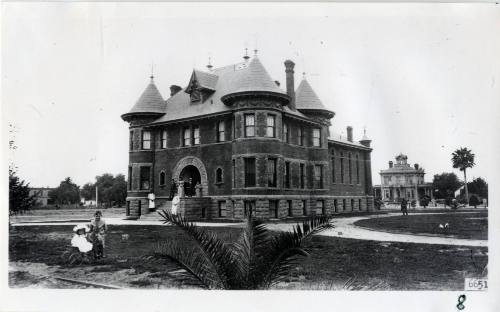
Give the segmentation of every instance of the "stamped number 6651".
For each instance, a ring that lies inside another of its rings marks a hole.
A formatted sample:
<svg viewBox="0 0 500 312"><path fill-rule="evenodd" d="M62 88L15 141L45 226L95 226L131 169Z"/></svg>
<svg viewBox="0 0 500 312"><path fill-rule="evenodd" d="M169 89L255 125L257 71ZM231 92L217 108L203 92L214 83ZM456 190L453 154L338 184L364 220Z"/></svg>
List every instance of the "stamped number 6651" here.
<svg viewBox="0 0 500 312"><path fill-rule="evenodd" d="M466 289L463 289L467 291L482 290L487 290L488 288L488 283L487 279L469 278L465 278L464 288Z"/></svg>

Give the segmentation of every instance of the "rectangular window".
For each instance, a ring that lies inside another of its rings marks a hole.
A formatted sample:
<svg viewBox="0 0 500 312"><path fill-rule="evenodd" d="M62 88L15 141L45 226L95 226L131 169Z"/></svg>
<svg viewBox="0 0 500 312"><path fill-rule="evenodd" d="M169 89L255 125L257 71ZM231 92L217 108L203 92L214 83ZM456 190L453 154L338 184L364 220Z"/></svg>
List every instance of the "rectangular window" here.
<svg viewBox="0 0 500 312"><path fill-rule="evenodd" d="M306 200L303 200L302 202L303 214L304 216L307 215L307 204Z"/></svg>
<svg viewBox="0 0 500 312"><path fill-rule="evenodd" d="M217 124L217 142L224 142L225 140L225 125L224 121L219 121Z"/></svg>
<svg viewBox="0 0 500 312"><path fill-rule="evenodd" d="M288 124L284 123L283 126L283 141L287 143L289 143L289 128Z"/></svg>
<svg viewBox="0 0 500 312"><path fill-rule="evenodd" d="M300 173L299 171L300 177L300 188L304 189L305 187L305 166L304 164L300 164Z"/></svg>
<svg viewBox="0 0 500 312"><path fill-rule="evenodd" d="M321 129L319 128L314 128L313 131L313 146L316 147L321 147Z"/></svg>
<svg viewBox="0 0 500 312"><path fill-rule="evenodd" d="M150 188L150 167L140 167L140 189L143 190L149 190Z"/></svg>
<svg viewBox="0 0 500 312"><path fill-rule="evenodd" d="M324 201L322 200L317 200L316 203L316 214L319 215L319 214L323 215L327 214L325 212Z"/></svg>
<svg viewBox="0 0 500 312"><path fill-rule="evenodd" d="M190 146L191 144L191 132L189 128L184 128L183 131L183 146Z"/></svg>
<svg viewBox="0 0 500 312"><path fill-rule="evenodd" d="M278 218L279 218L279 211L278 209L279 205L279 201L275 200L270 200L269 203L269 217Z"/></svg>
<svg viewBox="0 0 500 312"><path fill-rule="evenodd" d="M323 166L321 165L315 165L314 168L314 175L315 179L314 180L315 184L315 188L319 189L323 188Z"/></svg>
<svg viewBox="0 0 500 312"><path fill-rule="evenodd" d="M133 149L133 131L130 131L129 144L129 150L132 151Z"/></svg>
<svg viewBox="0 0 500 312"><path fill-rule="evenodd" d="M358 201L358 207L359 211L362 211L362 201L360 198Z"/></svg>
<svg viewBox="0 0 500 312"><path fill-rule="evenodd" d="M354 199L351 199L351 211L354 211L355 202Z"/></svg>
<svg viewBox="0 0 500 312"><path fill-rule="evenodd" d="M255 158L245 158L245 165L244 169L245 173L245 187L254 187L256 184L256 178L255 174L256 170L255 165Z"/></svg>
<svg viewBox="0 0 500 312"><path fill-rule="evenodd" d="M341 153L340 158L340 162L341 178L341 182L343 185L344 181L344 162L343 153Z"/></svg>
<svg viewBox="0 0 500 312"><path fill-rule="evenodd" d="M127 201L126 212L126 216L130 216L130 201Z"/></svg>
<svg viewBox="0 0 500 312"><path fill-rule="evenodd" d="M192 128L193 136L193 145L199 145L200 143L200 131L199 126L195 126Z"/></svg>
<svg viewBox="0 0 500 312"><path fill-rule="evenodd" d="M304 128L300 127L298 129L298 145L302 146L304 145L303 142L304 144L303 139L303 129Z"/></svg>
<svg viewBox="0 0 500 312"><path fill-rule="evenodd" d="M359 156L357 153L356 158L356 180L357 184L360 184L360 165Z"/></svg>
<svg viewBox="0 0 500 312"><path fill-rule="evenodd" d="M343 199L342 202L342 208L344 212L346 209L346 199Z"/></svg>
<svg viewBox="0 0 500 312"><path fill-rule="evenodd" d="M128 169L128 189L131 190L132 190L132 167L129 166Z"/></svg>
<svg viewBox="0 0 500 312"><path fill-rule="evenodd" d="M276 115L267 115L267 121L266 136L268 137L272 137L272 138L276 137L275 128Z"/></svg>
<svg viewBox="0 0 500 312"><path fill-rule="evenodd" d="M219 201L218 204L218 216L221 217L226 217L226 202L224 201Z"/></svg>
<svg viewBox="0 0 500 312"><path fill-rule="evenodd" d="M244 115L245 127L245 137L254 137L255 135L255 115L253 114L246 114Z"/></svg>
<svg viewBox="0 0 500 312"><path fill-rule="evenodd" d="M151 147L151 132L149 131L143 131L142 134L142 149L150 149Z"/></svg>
<svg viewBox="0 0 500 312"><path fill-rule="evenodd" d="M290 188L290 162L285 162L284 182L284 188Z"/></svg>
<svg viewBox="0 0 500 312"><path fill-rule="evenodd" d="M255 209L255 201L245 201L244 204L244 216L252 216L253 213Z"/></svg>
<svg viewBox="0 0 500 312"><path fill-rule="evenodd" d="M288 200L287 202L288 214L289 217L293 216L293 207L292 200Z"/></svg>
<svg viewBox="0 0 500 312"><path fill-rule="evenodd" d="M276 167L277 163L277 159L273 158L269 158L267 162L267 169L268 183L268 187L275 187L277 186L276 179L277 181Z"/></svg>
<svg viewBox="0 0 500 312"><path fill-rule="evenodd" d="M167 147L167 131L165 130L163 130L161 134L161 148L164 149Z"/></svg>
<svg viewBox="0 0 500 312"><path fill-rule="evenodd" d="M335 183L336 183L336 179L335 162L335 158L336 157L332 156L331 161L331 166L332 178L332 182Z"/></svg>
<svg viewBox="0 0 500 312"><path fill-rule="evenodd" d="M334 199L334 211L335 213L338 212L338 200L336 199Z"/></svg>
<svg viewBox="0 0 500 312"><path fill-rule="evenodd" d="M349 184L353 184L353 182L352 177L353 179L352 172L352 156L349 152L348 159L348 168L349 174L348 172L349 176Z"/></svg>
<svg viewBox="0 0 500 312"><path fill-rule="evenodd" d="M236 160L233 159L232 162L232 180L233 188L237 187L236 186Z"/></svg>

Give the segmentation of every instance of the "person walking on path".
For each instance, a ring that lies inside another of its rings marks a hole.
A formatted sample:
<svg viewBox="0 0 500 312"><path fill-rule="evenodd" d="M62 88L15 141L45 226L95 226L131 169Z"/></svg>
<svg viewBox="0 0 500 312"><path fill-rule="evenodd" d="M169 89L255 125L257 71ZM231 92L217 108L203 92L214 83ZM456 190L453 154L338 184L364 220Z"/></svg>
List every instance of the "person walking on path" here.
<svg viewBox="0 0 500 312"><path fill-rule="evenodd" d="M407 210L408 203L406 199L403 199L401 202L401 210L403 214L404 215L408 215L408 208Z"/></svg>

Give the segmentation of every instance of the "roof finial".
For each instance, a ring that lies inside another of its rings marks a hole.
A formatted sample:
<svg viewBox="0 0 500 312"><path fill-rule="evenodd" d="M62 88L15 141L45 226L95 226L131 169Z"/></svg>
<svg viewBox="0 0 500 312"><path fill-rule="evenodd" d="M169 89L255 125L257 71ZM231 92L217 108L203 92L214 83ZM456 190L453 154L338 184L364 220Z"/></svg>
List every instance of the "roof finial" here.
<svg viewBox="0 0 500 312"><path fill-rule="evenodd" d="M251 57L248 56L248 49L249 48L245 47L245 53L244 57L243 57L245 61L249 61L247 60Z"/></svg>
<svg viewBox="0 0 500 312"><path fill-rule="evenodd" d="M211 71L213 67L211 63L211 58L209 55L208 59L208 63L207 67L209 71Z"/></svg>
<svg viewBox="0 0 500 312"><path fill-rule="evenodd" d="M155 82L154 81L154 64L152 61L151 66L151 77L150 75L151 83Z"/></svg>
<svg viewBox="0 0 500 312"><path fill-rule="evenodd" d="M259 50L255 48L254 51L254 56L257 56L258 51Z"/></svg>
<svg viewBox="0 0 500 312"><path fill-rule="evenodd" d="M306 72L304 72L302 73L303 77L303 80L307 79L306 78Z"/></svg>

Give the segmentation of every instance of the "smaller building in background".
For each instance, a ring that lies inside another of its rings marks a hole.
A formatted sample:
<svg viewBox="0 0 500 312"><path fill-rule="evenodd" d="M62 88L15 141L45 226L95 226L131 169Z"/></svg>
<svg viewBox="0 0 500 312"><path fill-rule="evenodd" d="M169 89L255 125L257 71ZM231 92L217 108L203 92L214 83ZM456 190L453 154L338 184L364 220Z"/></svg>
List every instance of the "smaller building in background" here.
<svg viewBox="0 0 500 312"><path fill-rule="evenodd" d="M414 164L413 167L407 163L408 156L401 154L396 157L396 164L389 160L389 168L380 171L381 181L381 185L374 185L374 192L375 198L379 198L386 202L399 202L403 199L411 201L416 200L418 205L419 200L426 196L432 199L432 183L426 183L424 179L425 173L424 169L420 168L418 164Z"/></svg>
<svg viewBox="0 0 500 312"><path fill-rule="evenodd" d="M45 188L41 187L42 188L30 188L29 195L31 196L35 196L36 202L35 206L42 207L44 207L48 205L49 201L49 192L54 188L50 188L46 187Z"/></svg>

